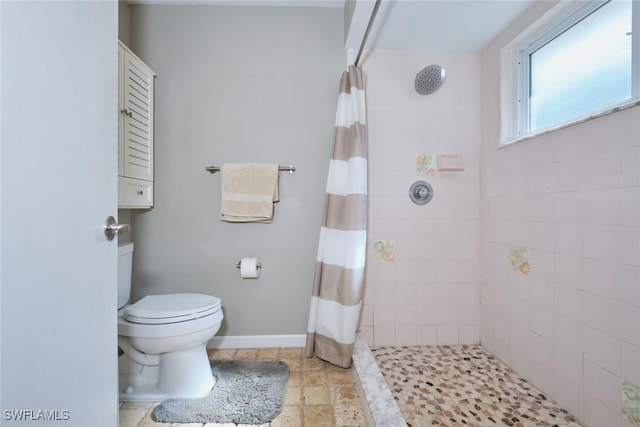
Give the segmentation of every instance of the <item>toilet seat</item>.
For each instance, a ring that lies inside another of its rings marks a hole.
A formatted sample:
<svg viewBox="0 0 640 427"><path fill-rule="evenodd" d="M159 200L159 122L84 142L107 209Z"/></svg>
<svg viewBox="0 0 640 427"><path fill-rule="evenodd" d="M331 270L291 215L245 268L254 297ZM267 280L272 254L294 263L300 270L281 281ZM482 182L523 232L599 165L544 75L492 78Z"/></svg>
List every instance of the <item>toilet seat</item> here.
<svg viewBox="0 0 640 427"><path fill-rule="evenodd" d="M199 319L213 314L221 310L221 300L214 296L202 294L183 293L183 294L150 295L143 298L137 302L125 308L122 318L128 322L145 325L174 324Z"/></svg>

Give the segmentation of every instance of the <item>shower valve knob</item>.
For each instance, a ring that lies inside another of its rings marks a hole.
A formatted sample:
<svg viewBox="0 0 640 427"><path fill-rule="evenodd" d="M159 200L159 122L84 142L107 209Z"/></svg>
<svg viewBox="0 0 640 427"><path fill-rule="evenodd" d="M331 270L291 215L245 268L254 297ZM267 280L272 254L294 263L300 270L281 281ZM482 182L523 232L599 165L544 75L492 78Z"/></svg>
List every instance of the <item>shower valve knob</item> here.
<svg viewBox="0 0 640 427"><path fill-rule="evenodd" d="M431 200L433 196L433 189L430 184L424 181L415 181L411 186L409 192L410 199L416 204L421 205L427 204Z"/></svg>

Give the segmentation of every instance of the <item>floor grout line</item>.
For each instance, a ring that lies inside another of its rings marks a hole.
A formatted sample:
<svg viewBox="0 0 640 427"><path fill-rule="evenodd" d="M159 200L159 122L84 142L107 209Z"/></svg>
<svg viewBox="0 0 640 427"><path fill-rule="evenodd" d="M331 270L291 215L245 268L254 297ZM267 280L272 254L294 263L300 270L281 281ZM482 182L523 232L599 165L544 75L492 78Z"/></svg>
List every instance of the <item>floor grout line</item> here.
<svg viewBox="0 0 640 427"><path fill-rule="evenodd" d="M248 360L281 360L287 363L290 369L290 377L282 413L269 423L258 426L260 427L314 427L318 426L345 427L363 427L367 426L359 392L354 382L353 368L345 370L316 358L305 358L302 348L291 347L287 348L234 349L209 350L209 358L225 360L237 359ZM144 404L121 403L120 408L120 427L250 427L239 424L200 424L196 423L182 424L156 423L151 416L156 403Z"/></svg>

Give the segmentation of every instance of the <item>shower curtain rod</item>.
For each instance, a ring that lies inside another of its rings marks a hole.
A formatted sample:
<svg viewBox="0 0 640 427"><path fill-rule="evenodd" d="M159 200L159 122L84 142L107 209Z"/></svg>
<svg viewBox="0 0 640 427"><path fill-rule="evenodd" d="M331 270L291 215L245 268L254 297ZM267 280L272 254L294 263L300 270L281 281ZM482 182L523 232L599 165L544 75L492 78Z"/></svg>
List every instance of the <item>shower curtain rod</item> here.
<svg viewBox="0 0 640 427"><path fill-rule="evenodd" d="M357 67L359 63L361 55L367 40L374 21L379 7L382 0L377 0L374 6L362 41L356 58L354 64Z"/></svg>

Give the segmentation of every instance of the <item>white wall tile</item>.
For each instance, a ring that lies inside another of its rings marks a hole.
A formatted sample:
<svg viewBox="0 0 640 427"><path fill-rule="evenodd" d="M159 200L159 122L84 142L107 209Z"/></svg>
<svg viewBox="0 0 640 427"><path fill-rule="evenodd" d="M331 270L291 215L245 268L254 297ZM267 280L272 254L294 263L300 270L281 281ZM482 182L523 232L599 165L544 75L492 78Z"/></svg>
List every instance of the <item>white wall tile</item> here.
<svg viewBox="0 0 640 427"><path fill-rule="evenodd" d="M395 316L395 325L411 325L415 326L417 321L417 316L418 306L406 304L399 304L394 306Z"/></svg>
<svg viewBox="0 0 640 427"><path fill-rule="evenodd" d="M579 419L583 419L584 408L582 394L582 389L567 381L562 376L555 376L555 398L570 414Z"/></svg>
<svg viewBox="0 0 640 427"><path fill-rule="evenodd" d="M509 334L510 332L509 341L511 348L517 348L521 350L529 352L531 347L530 342L530 328L528 323L520 323L512 321L509 326Z"/></svg>
<svg viewBox="0 0 640 427"><path fill-rule="evenodd" d="M603 152L593 155L584 157L581 162L583 169L583 186L588 189L593 188L607 188L620 186L622 181L621 168L621 155L619 150Z"/></svg>
<svg viewBox="0 0 640 427"><path fill-rule="evenodd" d="M555 191L559 192L574 191L578 191L582 189L582 180L583 170L579 163L575 162L575 158L568 160L561 160L554 164L554 176L553 187Z"/></svg>
<svg viewBox="0 0 640 427"><path fill-rule="evenodd" d="M554 369L555 375L571 385L575 388L582 390L584 373L583 368L583 356L582 352L576 352L575 349L569 347L555 346L554 349Z"/></svg>
<svg viewBox="0 0 640 427"><path fill-rule="evenodd" d="M404 305L410 306L411 304L415 304L417 296L416 283L400 282L396 284L395 289L396 294L395 299L395 304Z"/></svg>
<svg viewBox="0 0 640 427"><path fill-rule="evenodd" d="M620 377L586 360L584 361L584 388L585 394L602 403L610 410L615 411L619 411L621 407L621 398Z"/></svg>
<svg viewBox="0 0 640 427"><path fill-rule="evenodd" d="M616 299L619 299L621 295L621 267L619 262L600 259L584 258L584 274L583 289L587 292Z"/></svg>
<svg viewBox="0 0 640 427"><path fill-rule="evenodd" d="M554 275L554 253L550 251L534 249L530 249L529 254L530 252L531 275L540 278L547 280L552 280Z"/></svg>
<svg viewBox="0 0 640 427"><path fill-rule="evenodd" d="M417 306L416 315L416 323L418 326L433 325L438 325L438 304L434 302L429 304L421 304Z"/></svg>
<svg viewBox="0 0 640 427"><path fill-rule="evenodd" d="M459 345L458 326L452 326L440 325L437 327L438 335L438 345Z"/></svg>
<svg viewBox="0 0 640 427"><path fill-rule="evenodd" d="M621 378L634 384L640 384L640 370L637 368L640 364L640 346L627 343L628 342L622 342L621 349Z"/></svg>
<svg viewBox="0 0 640 427"><path fill-rule="evenodd" d="M414 322L411 324L396 324L395 341L394 346L413 346L417 345L417 328Z"/></svg>
<svg viewBox="0 0 640 427"><path fill-rule="evenodd" d="M437 307L437 313L438 325L458 325L457 308L458 308L456 304L449 304L439 303Z"/></svg>
<svg viewBox="0 0 640 427"><path fill-rule="evenodd" d="M585 393L584 398L584 420L587 426L596 426L619 427L622 425L622 417L619 409L614 410L608 407L595 398Z"/></svg>
<svg viewBox="0 0 640 427"><path fill-rule="evenodd" d="M480 280L481 268L480 263L477 259L468 259L465 253L459 253L459 257L460 261L458 262L459 276L459 280L461 284L478 284Z"/></svg>
<svg viewBox="0 0 640 427"><path fill-rule="evenodd" d="M530 283L530 300L532 304L552 311L554 307L554 285L552 281L538 278L536 277L532 277Z"/></svg>
<svg viewBox="0 0 640 427"><path fill-rule="evenodd" d="M357 329L361 332L366 342L369 346L373 346L374 344L374 331L372 326L362 326Z"/></svg>
<svg viewBox="0 0 640 427"><path fill-rule="evenodd" d="M584 250L583 255L587 258L592 258L613 261L619 261L621 254L622 232L622 228L618 226L598 225L585 225L584 230Z"/></svg>
<svg viewBox="0 0 640 427"><path fill-rule="evenodd" d="M630 109L618 113L621 120L621 136L622 142L621 146L624 148L640 146L640 124L637 118L637 109Z"/></svg>
<svg viewBox="0 0 640 427"><path fill-rule="evenodd" d="M623 227L622 248L622 263L628 265L640 266L640 227Z"/></svg>
<svg viewBox="0 0 640 427"><path fill-rule="evenodd" d="M374 325L385 326L395 325L396 321L396 316L395 318L396 310L396 305L386 305L376 304L373 311L374 311L373 315L374 319Z"/></svg>
<svg viewBox="0 0 640 427"><path fill-rule="evenodd" d="M640 277L640 266L623 265L621 268L621 290L622 300L626 303L640 306L640 286L638 286L638 277Z"/></svg>
<svg viewBox="0 0 640 427"><path fill-rule="evenodd" d="M637 166L640 161L640 147L625 148L621 152L622 164L621 162L622 184L626 186L636 186L640 185L640 170Z"/></svg>
<svg viewBox="0 0 640 427"><path fill-rule="evenodd" d="M532 332L552 342L554 337L554 318L552 310L547 309L536 306L532 306L531 311L531 320L530 327Z"/></svg>
<svg viewBox="0 0 640 427"><path fill-rule="evenodd" d="M438 303L442 303L454 305L458 302L459 294L458 285L452 281L452 283L442 283L437 286L437 293Z"/></svg>
<svg viewBox="0 0 640 427"><path fill-rule="evenodd" d="M530 364L530 374L531 382L543 392L543 393L551 398L555 398L555 380L552 367L546 364L542 364L532 360Z"/></svg>
<svg viewBox="0 0 640 427"><path fill-rule="evenodd" d="M581 223L583 219L583 198L581 192L575 191L570 191L566 192L559 192L555 193L554 206L554 219L556 222L569 223Z"/></svg>
<svg viewBox="0 0 640 427"><path fill-rule="evenodd" d="M611 225L621 225L621 209L625 192L621 189L617 188L607 188L605 189L588 189L583 192L583 221L588 224Z"/></svg>
<svg viewBox="0 0 640 427"><path fill-rule="evenodd" d="M640 307L629 304L622 304L621 337L623 341L640 347Z"/></svg>
<svg viewBox="0 0 640 427"><path fill-rule="evenodd" d="M620 196L622 200L621 202L622 208L622 226L640 226L640 187L628 187L621 190L622 194Z"/></svg>
<svg viewBox="0 0 640 427"><path fill-rule="evenodd" d="M395 346L395 326L386 326L374 325L374 335L373 346L377 347L382 346Z"/></svg>
<svg viewBox="0 0 640 427"><path fill-rule="evenodd" d="M620 339L603 333L589 327L584 327L584 359L618 376L620 375L621 367L621 344Z"/></svg>
<svg viewBox="0 0 640 427"><path fill-rule="evenodd" d="M521 349L517 347L509 347L510 355L508 360L510 361L510 367L516 371L520 375L527 379L531 377L530 360L530 354L528 349ZM504 359L501 360L505 361Z"/></svg>
<svg viewBox="0 0 640 427"><path fill-rule="evenodd" d="M373 313L373 306L369 305L363 305L361 312L360 319L360 326L373 326L374 322L373 321L374 318Z"/></svg>
<svg viewBox="0 0 640 427"><path fill-rule="evenodd" d="M552 370L554 361L553 354L553 340L541 336L535 333L530 333L531 357L532 362L544 367L548 370Z"/></svg>
<svg viewBox="0 0 640 427"><path fill-rule="evenodd" d="M584 234L583 225L570 223L555 223L555 252L566 255L581 256L583 255L583 246Z"/></svg>
<svg viewBox="0 0 640 427"><path fill-rule="evenodd" d="M416 301L420 304L433 304L437 302L437 283L418 283L416 287Z"/></svg>
<svg viewBox="0 0 640 427"><path fill-rule="evenodd" d="M561 254L562 253L554 253L554 277L555 283L577 289L583 289L583 268L584 260L581 256Z"/></svg>
<svg viewBox="0 0 640 427"><path fill-rule="evenodd" d="M584 325L598 330L605 333L616 337L620 336L622 305L620 301L613 299L588 293L584 293L583 318Z"/></svg>
<svg viewBox="0 0 640 427"><path fill-rule="evenodd" d="M479 326L481 317L480 312L482 306L478 303L474 304L466 304L458 306L458 324L465 326Z"/></svg>
<svg viewBox="0 0 640 427"><path fill-rule="evenodd" d="M417 328L417 345L423 346L427 346L438 345L438 341L437 326L420 326L420 324Z"/></svg>
<svg viewBox="0 0 640 427"><path fill-rule="evenodd" d="M533 249L552 252L554 249L555 240L554 235L554 222L535 222L531 224L531 232L530 247Z"/></svg>
<svg viewBox="0 0 640 427"><path fill-rule="evenodd" d="M480 288L478 284L461 283L457 285L458 293L456 300L460 305L460 307L471 305L480 305Z"/></svg>
<svg viewBox="0 0 640 427"><path fill-rule="evenodd" d="M460 325L458 329L459 329L459 344L468 345L476 345L480 344L480 330L479 326L475 325L471 326L464 326Z"/></svg>
<svg viewBox="0 0 640 427"><path fill-rule="evenodd" d="M554 318L554 345L557 350L559 348L571 350L571 353L579 354L581 359L583 352L583 344L584 326L582 321L580 318L576 319L569 318L556 314Z"/></svg>
<svg viewBox="0 0 640 427"><path fill-rule="evenodd" d="M393 282L380 282L375 283L375 290L374 303L376 306L381 305L386 305L395 303L395 297L396 295L395 290L395 286Z"/></svg>

